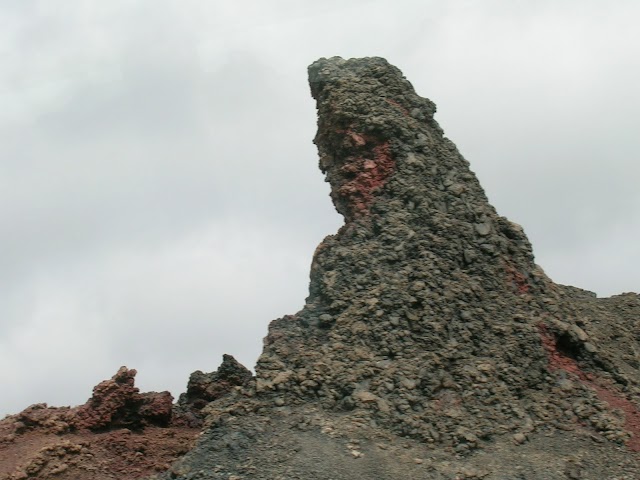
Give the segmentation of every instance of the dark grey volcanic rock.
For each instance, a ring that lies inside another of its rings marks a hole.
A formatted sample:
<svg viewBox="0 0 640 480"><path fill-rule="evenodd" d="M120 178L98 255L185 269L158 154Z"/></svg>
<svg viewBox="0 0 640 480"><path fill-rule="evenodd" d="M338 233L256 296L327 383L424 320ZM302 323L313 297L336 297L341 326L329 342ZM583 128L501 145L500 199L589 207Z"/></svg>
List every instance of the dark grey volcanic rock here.
<svg viewBox="0 0 640 480"><path fill-rule="evenodd" d="M180 407L198 411L211 402L225 395L236 386L241 386L253 377L252 373L242 365L231 355L224 354L222 363L216 372L204 373L198 370L191 374L187 385L187 391L180 396L178 404Z"/></svg>
<svg viewBox="0 0 640 480"><path fill-rule="evenodd" d="M640 299L636 293L601 300L588 292L554 284L534 262L532 248L522 228L496 213L468 164L434 119L435 104L418 96L399 70L380 58L351 59L331 58L317 61L309 67L310 90L317 103L319 119L315 141L336 209L345 217L345 226L321 243L312 260L309 296L302 311L271 322L254 380L231 395L205 406L209 425L195 449L162 478L199 479L239 479L490 478L495 479L640 478L640 373Z"/></svg>

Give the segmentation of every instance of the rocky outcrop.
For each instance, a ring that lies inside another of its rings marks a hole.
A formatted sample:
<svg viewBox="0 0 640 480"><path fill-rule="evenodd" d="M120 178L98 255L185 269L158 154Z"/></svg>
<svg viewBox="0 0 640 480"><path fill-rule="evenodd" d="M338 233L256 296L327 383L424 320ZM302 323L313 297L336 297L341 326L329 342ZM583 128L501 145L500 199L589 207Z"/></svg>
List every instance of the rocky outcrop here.
<svg viewBox="0 0 640 480"><path fill-rule="evenodd" d="M75 413L75 419L72 424L75 429L84 429L95 430L121 428L139 429L149 425L166 426L171 422L173 398L169 392L139 394L139 389L134 386L134 378L137 372L133 369L129 370L125 367L121 367L116 374L109 380L104 381L94 387L92 396L86 404L78 408Z"/></svg>
<svg viewBox="0 0 640 480"><path fill-rule="evenodd" d="M14 433L21 434L33 431L50 434L59 434L87 430L97 432L125 428L136 430L149 426L167 427L172 419L172 406L173 398L169 392L154 392L140 393L138 388L134 386L136 370L121 367L111 379L103 381L94 387L92 396L84 405L73 408L66 407L58 408L40 404L32 405L16 415L7 417L3 422L12 425Z"/></svg>
<svg viewBox="0 0 640 480"><path fill-rule="evenodd" d="M226 395L234 389L243 385L253 378L253 374L230 355L224 354L222 363L216 372L205 373L199 370L192 373L188 381L186 392L180 395L178 402L173 409L174 423L192 427L202 427L205 415L202 411L209 403Z"/></svg>
<svg viewBox="0 0 640 480"><path fill-rule="evenodd" d="M434 119L435 104L418 96L399 70L380 58L350 59L330 58L317 61L309 67L310 87L318 108L318 130L315 141L334 205L346 220L342 228L319 245L312 261L309 296L302 311L273 321L256 367L256 378L241 391L207 406L209 430L202 436L196 449L173 467L169 478L373 478L436 478L584 478L596 478L604 472L638 473L640 382L637 366L640 301L636 294L603 300L583 291L554 284L535 263L531 245L521 227L496 213L468 164ZM334 456L325 465L338 465L341 457L350 467L342 473L309 466L321 450ZM413 465L393 464L399 453L387 454L401 438L418 459ZM513 457L504 453L515 445L530 458L519 463L532 465L528 472L518 472ZM443 454L448 466L423 460ZM351 458L370 460L350 464L335 451ZM624 353L616 349L616 338L623 336ZM563 448L544 438L561 436ZM545 464L534 460L542 454Z"/></svg>
<svg viewBox="0 0 640 480"><path fill-rule="evenodd" d="M221 366L215 374L203 374L199 372L192 373L187 393L181 397L195 400L173 406L173 398L169 392L141 392L134 384L137 370L121 367L113 377L94 386L92 397L83 405L76 407L49 407L45 404L32 405L18 414L9 416L0 421L0 480L40 479L99 480L114 478L131 479L143 478L160 471L168 470L170 464L191 448L202 424L199 402L207 395L213 398L221 398L233 388L243 384L252 374L230 356L225 355Z"/></svg>
<svg viewBox="0 0 640 480"><path fill-rule="evenodd" d="M222 363L216 372L204 373L201 371L196 371L190 375L186 392L181 395L178 404L181 407L186 407L195 411L199 411L211 402L227 394L236 386L240 386L244 384L252 378L253 374L230 355L224 354Z"/></svg>

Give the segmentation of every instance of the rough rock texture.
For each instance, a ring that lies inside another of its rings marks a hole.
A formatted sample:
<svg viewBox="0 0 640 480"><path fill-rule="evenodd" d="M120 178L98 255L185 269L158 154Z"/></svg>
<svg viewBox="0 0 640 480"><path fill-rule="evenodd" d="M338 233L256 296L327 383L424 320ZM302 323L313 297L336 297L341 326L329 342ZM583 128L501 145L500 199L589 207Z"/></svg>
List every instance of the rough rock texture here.
<svg viewBox="0 0 640 480"><path fill-rule="evenodd" d="M222 363L216 372L208 373L197 371L191 374L187 386L187 391L180 396L178 404L182 407L186 407L193 410L199 411L209 403L221 397L231 391L233 387L242 385L252 378L253 374L230 355L224 354Z"/></svg>
<svg viewBox="0 0 640 480"><path fill-rule="evenodd" d="M138 479L168 469L170 464L192 447L202 424L200 411L188 405L173 406L170 392L141 393L134 385L136 370L121 367L111 379L103 381L94 388L92 397L83 406L55 408L42 404L33 405L16 415L11 415L0 421L0 480L45 479L75 480ZM252 374L226 354L217 374L211 374L197 385L205 392L215 392L216 398L220 398L236 387L242 385ZM195 371L191 379L203 374Z"/></svg>
<svg viewBox="0 0 640 480"><path fill-rule="evenodd" d="M496 213L468 164L434 119L435 104L418 96L399 70L380 58L351 59L330 58L317 61L309 67L309 78L319 117L315 141L336 209L345 217L345 225L317 247L311 268L310 294L302 311L273 321L256 367L256 378L239 391L206 406L207 426L196 447L161 478L198 479L240 479L489 478L493 479L640 478L640 372L640 297L630 293L603 300L579 289L554 284L534 262L532 248L522 228Z"/></svg>
<svg viewBox="0 0 640 480"><path fill-rule="evenodd" d="M169 392L156 393L156 392L140 394L139 389L134 386L134 379L137 372L133 369L130 370L122 366L117 373L109 380L104 381L94 387L92 396L87 403L76 410L72 423L75 429L85 429L94 430L122 428L138 429L148 425L167 426L171 419L173 398Z"/></svg>

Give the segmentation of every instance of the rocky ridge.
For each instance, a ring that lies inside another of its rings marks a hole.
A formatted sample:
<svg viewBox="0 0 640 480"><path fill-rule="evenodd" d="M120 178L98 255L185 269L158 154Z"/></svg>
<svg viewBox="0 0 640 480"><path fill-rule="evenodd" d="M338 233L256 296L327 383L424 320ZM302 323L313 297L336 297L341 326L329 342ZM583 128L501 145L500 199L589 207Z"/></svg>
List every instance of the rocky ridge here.
<svg viewBox="0 0 640 480"><path fill-rule="evenodd" d="M192 447L203 423L203 416L200 411L202 405L223 396L253 376L230 355L224 355L220 368L214 373L194 372L190 377L186 392L175 406L170 392L154 392L140 393L135 384L136 370L121 367L113 377L94 386L92 397L83 405L76 407L49 407L45 404L35 404L15 415L9 415L0 421L0 480L44 479L75 480L100 480L112 478L138 479L168 469L171 463L184 454Z"/></svg>

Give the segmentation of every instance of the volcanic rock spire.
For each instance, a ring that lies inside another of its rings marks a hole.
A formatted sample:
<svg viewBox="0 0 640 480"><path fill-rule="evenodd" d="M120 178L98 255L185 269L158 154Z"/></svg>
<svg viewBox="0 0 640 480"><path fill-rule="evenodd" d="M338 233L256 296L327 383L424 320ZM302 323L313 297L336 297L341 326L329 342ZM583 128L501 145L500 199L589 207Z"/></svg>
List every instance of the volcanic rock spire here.
<svg viewBox="0 0 640 480"><path fill-rule="evenodd" d="M302 312L273 322L256 370L258 393L270 392L285 404L314 400L326 408L347 410L402 434L428 442L449 444L461 451L476 447L481 439L508 432L525 435L542 423L589 421L611 439L628 440L623 421L613 416L604 421L596 411L607 406L588 383L577 381L568 388L560 388L558 369L549 364L550 351L555 351L558 337L564 339L565 351L588 367L610 365L612 375L624 383L630 379L593 348L581 327L585 321L562 299L563 289L553 284L535 264L531 246L521 227L496 214L468 164L434 119L435 104L418 96L399 70L380 58L351 59L330 58L317 61L309 67L310 90L316 100L319 120L316 138L322 170L331 186L331 197L346 223L336 235L327 237L316 250L311 270L310 294ZM586 398L594 408L566 415L564 402Z"/></svg>
<svg viewBox="0 0 640 480"><path fill-rule="evenodd" d="M429 100L419 97L399 70L382 59L346 60L334 59L317 61L309 69L310 86L318 107L318 132L315 139L320 154L320 166L332 188L331 196L338 211L344 215L349 233L341 232L340 239L355 235L378 241L395 244L393 250L401 256L409 245L417 245L422 253L429 253L447 261L446 270L483 276L484 283L489 280L488 270L506 269L510 275L494 278L493 290L514 290L518 293L530 293L543 287L544 277L534 264L531 247L521 227L497 215L468 164L434 119L435 105ZM418 259L404 254L405 262ZM348 274L352 272L346 265L341 270ZM397 263L386 261L397 271Z"/></svg>
<svg viewBox="0 0 640 480"><path fill-rule="evenodd" d="M318 130L315 141L334 205L345 218L345 226L318 245L311 268L309 295L302 311L271 322L254 381L234 395L205 406L212 429L203 436L198 448L174 469L174 478L188 478L193 469L218 465L220 474L201 478L221 478L244 471L235 466L242 460L269 466L271 475L257 478L305 478L455 478L403 469L388 459L371 471L365 466L322 476L309 463L317 451L334 452L336 438L350 437L349 424L385 439L384 450L394 438L405 438L460 456L487 448L494 442L521 445L542 435L582 429L602 440L640 451L639 373L640 347L630 332L638 330L640 301L634 293L600 301L590 292L554 284L534 262L532 248L522 228L497 214L468 164L434 119L435 104L419 96L397 68L380 58L344 59L320 59L309 67L310 90L318 105ZM362 455L362 442L352 441L345 446L354 458L381 454L375 448ZM583 447L580 438L562 433L571 453ZM295 450L287 459L274 459L273 445ZM549 465L563 462L562 454L551 449L544 456ZM513 467L513 458L499 457L502 473ZM593 464L609 472L620 458ZM518 477L515 472L502 478L566 478L557 475ZM315 430L311 437L286 429ZM306 444L312 453L294 455ZM456 478L479 478L474 472Z"/></svg>
<svg viewBox="0 0 640 480"><path fill-rule="evenodd" d="M328 408L355 409L398 432L432 442L476 444L478 439L500 431L530 429L534 420L518 405L522 392L544 388L547 359L536 324L516 319L517 315L530 317L532 296L548 290L548 280L534 264L531 247L521 228L496 214L467 163L434 120L435 104L418 96L399 70L382 59L343 60L335 58L316 62L309 69L311 91L317 101L319 120L316 141L320 156L320 165L332 187L331 196L338 211L344 215L346 223L337 235L327 237L317 249L312 266L310 292L305 308L298 314L273 323L257 371L259 391L278 389L286 403L311 396Z"/></svg>

